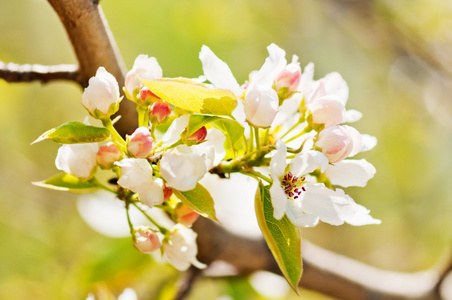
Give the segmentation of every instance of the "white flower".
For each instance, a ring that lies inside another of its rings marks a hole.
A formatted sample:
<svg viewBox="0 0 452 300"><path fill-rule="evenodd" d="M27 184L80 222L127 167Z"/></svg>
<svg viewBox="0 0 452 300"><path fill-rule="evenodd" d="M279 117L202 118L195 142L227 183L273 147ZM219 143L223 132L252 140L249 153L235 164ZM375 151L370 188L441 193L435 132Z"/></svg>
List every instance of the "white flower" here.
<svg viewBox="0 0 452 300"><path fill-rule="evenodd" d="M207 170L205 161L205 157L195 153L186 145L180 145L170 152L166 152L163 154L159 164L161 177L165 180L167 186L174 188L181 191L188 191L194 189L197 183L205 174Z"/></svg>
<svg viewBox="0 0 452 300"><path fill-rule="evenodd" d="M196 257L197 253L197 247L196 240L197 234L192 230L183 226L184 225L177 224L173 229L169 236L169 239L165 239L163 243L163 249L164 257L176 268L181 271L187 270L191 263L199 269L207 267L203 263L199 262Z"/></svg>
<svg viewBox="0 0 452 300"><path fill-rule="evenodd" d="M344 117L346 112L345 107L340 97L334 94L326 94L325 85L321 80L317 89L311 96L308 101L307 106L312 115L312 122L315 124L323 124L327 127L334 126L344 121Z"/></svg>
<svg viewBox="0 0 452 300"><path fill-rule="evenodd" d="M82 104L94 118L102 118L109 117L117 111L119 107L120 96L118 83L112 74L108 73L103 67L99 67L95 76L89 79L89 84L82 95Z"/></svg>
<svg viewBox="0 0 452 300"><path fill-rule="evenodd" d="M360 134L357 130L352 127L345 125L340 126L336 126L328 127L321 131L315 144L317 147L321 148L322 153L327 157L330 163L335 163L340 161L348 157L354 156L361 150L362 146L362 139Z"/></svg>
<svg viewBox="0 0 452 300"><path fill-rule="evenodd" d="M260 70L253 74L249 84L248 89L256 86L263 86L271 88L277 76L283 71L287 64L287 60L285 58L285 51L274 44L272 44L267 47L269 54Z"/></svg>
<svg viewBox="0 0 452 300"><path fill-rule="evenodd" d="M317 169L328 172L329 167L327 159L322 153L315 151L309 151L296 156L289 165L289 170L286 170L286 161L287 149L284 143L280 141L277 144L277 150L271 160L270 166L271 170L271 176L274 181L270 189L275 219L281 219L285 213L294 225L302 227L306 227L315 226L319 220L334 225L340 225L346 222L353 225L377 224L381 221L372 218L369 214L368 210L354 202L352 198L345 194L343 190L339 189L333 190L328 188L322 183L311 182L308 176L309 173ZM342 166L344 173L342 176L350 176L346 166Z"/></svg>
<svg viewBox="0 0 452 300"><path fill-rule="evenodd" d="M57 168L58 169L82 179L87 179L91 177L94 173L95 169L97 165L96 157L98 149L97 143L89 143L87 144L66 144L59 148L55 163Z"/></svg>
<svg viewBox="0 0 452 300"><path fill-rule="evenodd" d="M161 185L154 179L152 174L153 172L149 163L146 159L136 158L127 158L115 163L117 165L121 167L121 175L118 181L119 185L132 191L138 193L141 201L150 207L152 207L156 204L161 204L163 201L163 191Z"/></svg>
<svg viewBox="0 0 452 300"><path fill-rule="evenodd" d="M162 70L157 61L155 57L149 57L146 55L139 55L135 60L132 68L127 74L125 80L125 87L128 94L132 96L135 89L143 87L140 79L150 80L162 78Z"/></svg>
<svg viewBox="0 0 452 300"><path fill-rule="evenodd" d="M244 101L245 111L246 118L248 122L257 127L265 128L270 127L275 117L279 107L279 101L278 96L275 90L270 87L262 86L256 86L258 87L248 88Z"/></svg>
<svg viewBox="0 0 452 300"><path fill-rule="evenodd" d="M224 145L226 138L224 134L219 130L215 128L211 128L207 130L207 134L206 138L204 142L196 145L191 146L191 149L196 153L202 155L204 154L206 158L205 160L207 171L218 165L222 161L226 154L226 149L225 151Z"/></svg>

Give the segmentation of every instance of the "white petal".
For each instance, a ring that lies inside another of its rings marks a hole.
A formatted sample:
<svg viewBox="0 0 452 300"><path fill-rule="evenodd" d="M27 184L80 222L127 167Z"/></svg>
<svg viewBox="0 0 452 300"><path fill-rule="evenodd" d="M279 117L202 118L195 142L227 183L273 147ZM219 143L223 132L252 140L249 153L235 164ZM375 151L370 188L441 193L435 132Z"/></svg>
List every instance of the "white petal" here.
<svg viewBox="0 0 452 300"><path fill-rule="evenodd" d="M286 206L288 201L289 201L283 189L282 188L279 180L275 180L271 187L270 188L270 193L271 197L272 205L274 209L274 218L278 220L282 218L283 217L286 210Z"/></svg>
<svg viewBox="0 0 452 300"><path fill-rule="evenodd" d="M215 128L209 128L205 141L205 142L197 145L191 146L192 151L201 155L204 154L206 155L206 164L208 170L217 165L222 161L226 154L226 149L225 151L224 145L226 138L224 134L219 130Z"/></svg>
<svg viewBox="0 0 452 300"><path fill-rule="evenodd" d="M344 115L344 118L343 123L350 123L355 122L361 119L362 117L362 113L356 110L347 110Z"/></svg>
<svg viewBox="0 0 452 300"><path fill-rule="evenodd" d="M368 151L372 149L376 146L377 142L377 138L373 136L365 134L361 134L362 144L362 148L361 146L360 152Z"/></svg>
<svg viewBox="0 0 452 300"><path fill-rule="evenodd" d="M242 92L240 87L227 64L220 59L212 52L210 48L204 45L201 50L199 57L202 62L202 65L205 77L216 87L219 88L231 90L236 96L241 96Z"/></svg>
<svg viewBox="0 0 452 300"><path fill-rule="evenodd" d="M190 115L182 115L182 116L176 119L175 119L166 132L163 136L162 139L163 146L169 146L177 142L180 138L180 134L184 131L187 126L189 121Z"/></svg>
<svg viewBox="0 0 452 300"><path fill-rule="evenodd" d="M270 162L270 168L273 179L275 180L283 175L286 167L286 162L287 148L284 142L280 141L278 141L276 145L276 150L273 155Z"/></svg>
<svg viewBox="0 0 452 300"><path fill-rule="evenodd" d="M351 157L359 153L362 147L362 138L360 133L353 127L347 125L343 125L343 127L347 128L350 138L351 136L352 142L352 148L349 154L348 153L348 157Z"/></svg>
<svg viewBox="0 0 452 300"><path fill-rule="evenodd" d="M314 74L314 64L311 62L304 68L300 82L298 89L302 93L305 98L308 98L312 92L314 87L314 82L313 78Z"/></svg>
<svg viewBox="0 0 452 300"><path fill-rule="evenodd" d="M325 174L329 179L333 185L339 185L344 187L355 186L363 187L366 186L368 180L372 178L375 175L376 171L375 167L364 159L358 160L353 160L344 160L335 164L330 166L326 171Z"/></svg>
<svg viewBox="0 0 452 300"><path fill-rule="evenodd" d="M319 219L318 217L314 215L306 214L303 210L301 206L301 201L298 199L295 200L289 200L286 207L286 213L288 217L295 226L304 227L312 227L318 224Z"/></svg>
<svg viewBox="0 0 452 300"><path fill-rule="evenodd" d="M136 292L132 289L130 288L126 288L120 296L119 294L118 300L137 300L137 296Z"/></svg>
<svg viewBox="0 0 452 300"><path fill-rule="evenodd" d="M250 83L250 87L256 85L261 85L269 87L272 87L274 80L279 73L283 70L287 63L285 56L285 51L274 44L267 47L269 54L260 70L255 74L253 76Z"/></svg>
<svg viewBox="0 0 452 300"><path fill-rule="evenodd" d="M325 85L326 93L329 94L334 94L340 97L341 100L345 107L349 94L349 90L348 86L346 82L339 73L335 72L333 72L328 74L323 78Z"/></svg>
<svg viewBox="0 0 452 300"><path fill-rule="evenodd" d="M298 155L294 158L290 164L290 170L295 176L300 177L310 173L319 168L320 168L322 172L327 169L329 163L327 157L322 153L318 151L312 150L306 152Z"/></svg>
<svg viewBox="0 0 452 300"><path fill-rule="evenodd" d="M356 210L353 216L350 217L344 220L346 222L351 225L357 226L373 224L381 224L381 220L375 219L369 215L370 211L366 208L365 207L358 204L356 204Z"/></svg>
<svg viewBox="0 0 452 300"><path fill-rule="evenodd" d="M143 192L139 193L140 200L145 204L151 208L155 205L163 203L164 197L162 188L158 183L154 182L149 186L149 188Z"/></svg>

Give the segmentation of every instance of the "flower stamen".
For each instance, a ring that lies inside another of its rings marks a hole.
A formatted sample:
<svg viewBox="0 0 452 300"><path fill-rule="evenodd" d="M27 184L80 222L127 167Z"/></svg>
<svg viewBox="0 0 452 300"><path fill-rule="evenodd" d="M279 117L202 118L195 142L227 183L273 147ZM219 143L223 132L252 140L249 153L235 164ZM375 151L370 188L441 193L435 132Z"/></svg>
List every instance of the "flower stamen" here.
<svg viewBox="0 0 452 300"><path fill-rule="evenodd" d="M288 173L284 175L281 181L281 185L285 193L288 197L288 198L292 200L297 199L301 192L305 191L305 188L300 186L306 183L305 177L300 177L295 176L290 172L288 172Z"/></svg>

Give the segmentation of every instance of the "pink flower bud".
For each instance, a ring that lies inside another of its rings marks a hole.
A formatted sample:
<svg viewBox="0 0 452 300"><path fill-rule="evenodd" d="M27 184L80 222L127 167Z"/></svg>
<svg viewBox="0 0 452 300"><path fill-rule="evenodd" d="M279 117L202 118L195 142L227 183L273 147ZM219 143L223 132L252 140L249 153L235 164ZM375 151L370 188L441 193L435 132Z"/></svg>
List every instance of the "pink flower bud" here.
<svg viewBox="0 0 452 300"><path fill-rule="evenodd" d="M159 97L151 91L146 87L143 87L139 92L137 102L137 104L143 107L147 107L151 105L155 102L159 100L161 100L161 98Z"/></svg>
<svg viewBox="0 0 452 300"><path fill-rule="evenodd" d="M97 164L103 169L109 169L114 166L114 162L119 161L121 158L121 153L117 146L112 142L107 143L100 146L96 156Z"/></svg>
<svg viewBox="0 0 452 300"><path fill-rule="evenodd" d="M174 212L176 221L177 222L183 225L188 227L192 225L198 218L199 216L200 215L189 208L185 205L181 203L181 204L177 206Z"/></svg>
<svg viewBox="0 0 452 300"><path fill-rule="evenodd" d="M299 85L301 78L301 69L298 63L289 63L285 68L275 79L275 88L278 94L282 95L284 99L290 97L297 89ZM281 90L285 88L287 90Z"/></svg>
<svg viewBox="0 0 452 300"><path fill-rule="evenodd" d="M136 129L133 134L127 137L127 150L129 154L135 157L140 158L146 158L151 153L153 142L151 134L147 128L142 126Z"/></svg>
<svg viewBox="0 0 452 300"><path fill-rule="evenodd" d="M279 107L279 101L278 96L275 90L271 88L264 86L259 86L256 88L252 88L247 91L244 102L244 106L246 118L248 122L257 127L265 128L270 127L275 117Z"/></svg>
<svg viewBox="0 0 452 300"><path fill-rule="evenodd" d="M204 141L207 135L207 130L205 126L203 126L194 133L185 139L187 140L185 141L194 142L197 144L200 143Z"/></svg>
<svg viewBox="0 0 452 300"><path fill-rule="evenodd" d="M134 230L133 234L134 234L133 242L136 249L142 253L147 254L149 254L160 248L161 244L161 243L156 233L149 228L141 227L139 228Z"/></svg>
<svg viewBox="0 0 452 300"><path fill-rule="evenodd" d="M362 143L360 134L357 130L352 127L343 125L345 126L336 126L328 127L321 131L315 144L317 147L321 148L322 153L327 157L330 163L334 163L342 160L348 157L356 154L360 151Z"/></svg>
<svg viewBox="0 0 452 300"><path fill-rule="evenodd" d="M156 101L152 106L149 116L150 121L154 124L161 124L165 122L171 113L171 109L168 103L161 101Z"/></svg>
<svg viewBox="0 0 452 300"><path fill-rule="evenodd" d="M172 189L171 188L166 186L167 185L164 185L163 189L163 193L164 197L163 195L164 201L165 201L169 200L173 193Z"/></svg>
<svg viewBox="0 0 452 300"><path fill-rule="evenodd" d="M328 95L317 99L311 103L308 107L312 115L312 120L313 124L323 124L327 127L334 126L340 123L344 120L345 107L341 101L336 96L332 95Z"/></svg>

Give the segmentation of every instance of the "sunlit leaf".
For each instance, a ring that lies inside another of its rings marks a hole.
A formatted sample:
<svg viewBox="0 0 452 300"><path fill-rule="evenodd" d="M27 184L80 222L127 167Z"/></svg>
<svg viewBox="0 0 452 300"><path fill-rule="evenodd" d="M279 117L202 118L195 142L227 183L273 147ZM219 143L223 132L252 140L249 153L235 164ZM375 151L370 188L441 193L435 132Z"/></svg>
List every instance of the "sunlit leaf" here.
<svg viewBox="0 0 452 300"><path fill-rule="evenodd" d="M66 173L62 173L57 175L46 180L37 182L33 182L34 185L46 188L57 190L70 192L77 193L87 193L92 192L99 187L95 180L83 181L76 177L70 174Z"/></svg>
<svg viewBox="0 0 452 300"><path fill-rule="evenodd" d="M216 89L210 88L204 85L188 79L182 78L161 78L163 79L147 80L142 80L143 84L151 90L155 94L162 99L174 105L183 109L198 113L218 115L231 115L237 104L236 96L231 91L222 89Z"/></svg>
<svg viewBox="0 0 452 300"><path fill-rule="evenodd" d="M63 124L46 132L33 142L32 144L45 140L51 140L58 143L65 144L85 143L89 143L100 142L106 140L110 136L110 132L106 128L87 125L81 122L72 121Z"/></svg>
<svg viewBox="0 0 452 300"><path fill-rule="evenodd" d="M210 219L217 221L216 215L214 207L214 202L212 197L208 191L200 184L198 183L195 188L189 191L183 191L185 192L174 190L175 195L187 206L194 211L203 216Z"/></svg>
<svg viewBox="0 0 452 300"><path fill-rule="evenodd" d="M298 285L303 271L301 253L301 236L300 229L292 224L290 220L285 216L280 220L276 220L273 216L273 209L271 201L271 196L269 190L269 186L264 186L260 181L255 198L255 206L257 218L260 228L267 243L284 276L294 291L298 293Z"/></svg>

